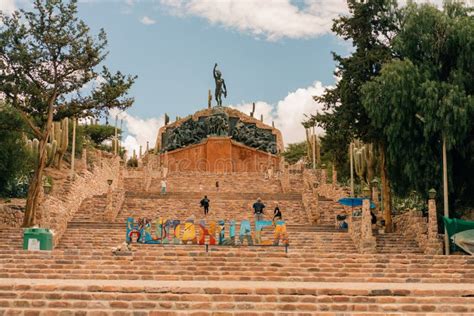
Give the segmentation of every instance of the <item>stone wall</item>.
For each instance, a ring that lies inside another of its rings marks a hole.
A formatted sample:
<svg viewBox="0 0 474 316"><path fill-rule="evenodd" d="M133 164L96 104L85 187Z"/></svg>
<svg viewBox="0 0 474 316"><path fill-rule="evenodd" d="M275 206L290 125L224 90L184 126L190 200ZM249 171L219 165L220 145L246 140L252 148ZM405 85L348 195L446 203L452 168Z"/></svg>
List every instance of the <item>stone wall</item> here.
<svg viewBox="0 0 474 316"><path fill-rule="evenodd" d="M72 182L70 188L67 193L60 196L47 195L40 206L40 213L43 215L40 221L40 227L49 228L53 231L54 237L54 245L56 246L67 228L67 224L73 217L76 212L79 208L83 200L92 196L106 193L109 188L107 180L112 179L112 190L117 190L120 182L119 177L121 173L119 172L120 166L120 157L108 158L95 157L100 161L92 171L85 170L77 176L74 182Z"/></svg>
<svg viewBox="0 0 474 316"><path fill-rule="evenodd" d="M306 190L302 192L302 202L304 210L305 211L310 222L310 224L316 224L320 221L320 216L318 198L317 194L311 190Z"/></svg>
<svg viewBox="0 0 474 316"><path fill-rule="evenodd" d="M0 227L20 227L22 224L24 212L24 204L23 207L15 204L3 204L1 205L0 206Z"/></svg>
<svg viewBox="0 0 474 316"><path fill-rule="evenodd" d="M407 212L394 216L392 220L393 220L395 231L400 233L407 239L411 240L415 240L418 245L423 251L425 250L428 238L428 228L427 217L423 217L421 211L413 210L408 210Z"/></svg>
<svg viewBox="0 0 474 316"><path fill-rule="evenodd" d="M436 210L434 210L434 219L430 223L427 217L423 217L422 212L415 210L408 210L407 212L394 216L393 221L396 231L400 233L407 239L414 240L422 251L426 254L442 254L442 241L437 233Z"/></svg>
<svg viewBox="0 0 474 316"><path fill-rule="evenodd" d="M302 174L303 192L302 194L304 207L307 214L312 223L321 224L335 224L337 214L348 214L350 211L337 203L337 200L346 196L346 192L336 183L327 183L326 170L322 169L310 169L302 168Z"/></svg>
<svg viewBox="0 0 474 316"><path fill-rule="evenodd" d="M280 157L251 148L232 141L230 137L210 137L203 143L194 145L190 145L184 148L161 154L161 159L170 172L181 171L197 171L220 172L262 172L270 168L277 170L280 164Z"/></svg>

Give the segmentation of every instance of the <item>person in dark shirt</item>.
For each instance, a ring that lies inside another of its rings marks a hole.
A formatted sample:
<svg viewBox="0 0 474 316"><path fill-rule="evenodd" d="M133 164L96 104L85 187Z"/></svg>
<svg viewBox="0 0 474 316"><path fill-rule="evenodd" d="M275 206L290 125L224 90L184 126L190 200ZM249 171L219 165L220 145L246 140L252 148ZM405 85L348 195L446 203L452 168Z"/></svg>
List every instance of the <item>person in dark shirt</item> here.
<svg viewBox="0 0 474 316"><path fill-rule="evenodd" d="M201 207L205 208L204 209L204 213L205 217L207 215L209 211L209 207L210 201L207 197L207 194L200 202Z"/></svg>
<svg viewBox="0 0 474 316"><path fill-rule="evenodd" d="M256 202L253 205L254 213L255 217L255 221L259 221L263 220L263 216L265 205L262 203L260 198L258 198Z"/></svg>
<svg viewBox="0 0 474 316"><path fill-rule="evenodd" d="M376 224L377 220L377 218L375 214L371 211L370 210L371 216L371 223L372 225Z"/></svg>
<svg viewBox="0 0 474 316"><path fill-rule="evenodd" d="M282 220L282 216L278 203L277 203L275 208L274 210L274 214L273 221L277 220L275 219Z"/></svg>

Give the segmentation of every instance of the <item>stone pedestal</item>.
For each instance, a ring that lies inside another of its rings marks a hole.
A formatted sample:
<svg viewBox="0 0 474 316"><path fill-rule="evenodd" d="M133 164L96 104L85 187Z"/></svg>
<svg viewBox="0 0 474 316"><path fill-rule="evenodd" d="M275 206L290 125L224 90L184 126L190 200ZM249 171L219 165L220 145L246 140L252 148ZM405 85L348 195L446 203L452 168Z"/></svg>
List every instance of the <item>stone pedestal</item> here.
<svg viewBox="0 0 474 316"><path fill-rule="evenodd" d="M332 183L335 187L337 184L337 171L334 165L333 164L332 171Z"/></svg>
<svg viewBox="0 0 474 316"><path fill-rule="evenodd" d="M363 253L376 253L376 240L372 233L372 227L370 209L370 199L363 199L362 215L361 232L360 251Z"/></svg>
<svg viewBox="0 0 474 316"><path fill-rule="evenodd" d="M327 184L327 170L325 169L321 169L321 185Z"/></svg>
<svg viewBox="0 0 474 316"><path fill-rule="evenodd" d="M178 171L220 172L266 172L270 167L274 170L278 170L281 158L276 155L270 154L242 144L235 141L230 137L224 136L209 136L206 140L198 144L191 145L162 154L162 158L165 160L165 164L171 172Z"/></svg>
<svg viewBox="0 0 474 316"><path fill-rule="evenodd" d="M376 206L376 210L377 214L377 216L380 211L379 198L379 191L377 186L373 186L372 189L372 196L371 198L373 202Z"/></svg>
<svg viewBox="0 0 474 316"><path fill-rule="evenodd" d="M109 221L113 220L112 219L113 207L113 196L112 185L109 185L108 188L106 196L106 209L104 215L104 220Z"/></svg>
<svg viewBox="0 0 474 316"><path fill-rule="evenodd" d="M81 158L81 164L84 171L87 170L87 149L85 148L83 148Z"/></svg>
<svg viewBox="0 0 474 316"><path fill-rule="evenodd" d="M443 243L440 239L438 233L438 227L436 209L436 203L435 199L428 199L428 238L425 250L425 254L443 254Z"/></svg>

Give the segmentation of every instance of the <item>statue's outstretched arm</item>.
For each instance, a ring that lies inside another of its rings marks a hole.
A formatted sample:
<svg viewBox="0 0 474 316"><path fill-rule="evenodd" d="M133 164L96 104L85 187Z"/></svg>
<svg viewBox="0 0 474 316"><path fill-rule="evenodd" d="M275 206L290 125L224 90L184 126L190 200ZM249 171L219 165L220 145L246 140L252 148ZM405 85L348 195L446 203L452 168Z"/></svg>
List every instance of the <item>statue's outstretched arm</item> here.
<svg viewBox="0 0 474 316"><path fill-rule="evenodd" d="M215 65L213 69L213 75L216 80L217 78L216 73L217 63L215 63Z"/></svg>
<svg viewBox="0 0 474 316"><path fill-rule="evenodd" d="M227 97L227 90L224 79L222 82L223 86L223 89L224 97Z"/></svg>

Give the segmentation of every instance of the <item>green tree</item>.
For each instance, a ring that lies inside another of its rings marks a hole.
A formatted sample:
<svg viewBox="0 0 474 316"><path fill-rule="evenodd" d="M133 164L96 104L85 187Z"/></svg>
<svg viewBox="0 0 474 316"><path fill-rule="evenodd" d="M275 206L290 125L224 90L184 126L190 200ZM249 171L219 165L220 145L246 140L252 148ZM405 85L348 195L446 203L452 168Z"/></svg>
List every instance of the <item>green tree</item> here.
<svg viewBox="0 0 474 316"><path fill-rule="evenodd" d="M15 11L11 17L0 13L0 89L5 95L8 102L19 111L22 117L39 141L39 159L28 192L23 226L28 227L35 224L42 177L46 159L46 142L50 134L53 119L60 119L65 117L98 116L112 108L124 109L132 105L133 99L126 96L136 77L127 76L119 72L113 74L104 66L100 74L95 70L104 60L107 54L105 50L107 42L105 33L102 29L96 38L92 36L87 25L77 17L77 0L66 3L60 0L34 0L33 11ZM84 95L80 92L90 83L95 81L100 75L103 79L100 84L96 85L88 95Z"/></svg>
<svg viewBox="0 0 474 316"><path fill-rule="evenodd" d="M335 74L339 79L334 88L327 89L324 95L316 99L325 105L325 112L314 116L319 125L325 129L328 140L339 141L338 146L334 146L333 156L338 155L344 146L348 152L349 143L354 139L359 139L366 143L372 143L376 145L380 154L380 165L382 182L382 191L385 210L391 210L391 188L384 157L385 151L385 143L379 131L372 123L362 103L361 88L363 84L378 76L383 64L392 59L393 55L391 45L394 35L399 31L402 11L397 8L396 0L370 0L364 1L348 0L349 15L335 19L332 29L336 34L346 40L351 41L354 47L353 53L346 57L333 53L337 66ZM387 230L391 231L391 213L385 211Z"/></svg>
<svg viewBox="0 0 474 316"><path fill-rule="evenodd" d="M288 163L293 164L297 162L302 158L306 157L307 155L307 144L305 140L304 142L289 144L288 145L285 150L281 154L285 159Z"/></svg>
<svg viewBox="0 0 474 316"><path fill-rule="evenodd" d="M414 189L425 194L430 187L442 188L441 165L441 139L445 136L450 159L450 188L454 197L453 201L458 200L459 194L453 190L465 190L467 186L474 190L471 179L467 180L464 175L467 170L473 170L472 159L465 154L473 154L474 114L473 83L474 77L474 18L468 13L472 11L458 3L446 2L443 11L431 5L420 5L412 4L407 7L403 26L394 41L394 51L400 58L385 64L380 75L363 86L363 103L373 124L379 129L386 140L387 157L391 178L398 194L406 194ZM465 169L455 171L459 167ZM453 178L453 174L460 178Z"/></svg>
<svg viewBox="0 0 474 316"><path fill-rule="evenodd" d="M26 127L20 116L9 106L0 102L0 196L9 195L14 187L19 178L27 178L32 167L33 160L25 145L25 141L22 137L26 131Z"/></svg>
<svg viewBox="0 0 474 316"><path fill-rule="evenodd" d="M89 138L97 145L99 145L106 140L111 140L114 138L115 134L115 127L110 125L105 125L94 124L90 125L87 125L83 126L85 135ZM118 134L120 137L121 131L122 130L118 129L117 128Z"/></svg>

